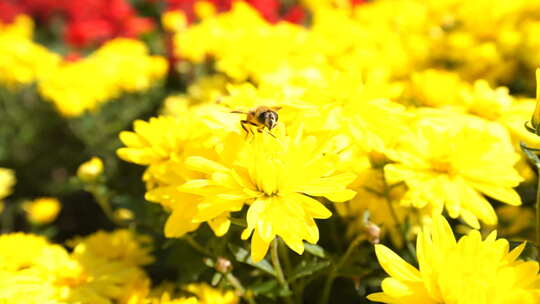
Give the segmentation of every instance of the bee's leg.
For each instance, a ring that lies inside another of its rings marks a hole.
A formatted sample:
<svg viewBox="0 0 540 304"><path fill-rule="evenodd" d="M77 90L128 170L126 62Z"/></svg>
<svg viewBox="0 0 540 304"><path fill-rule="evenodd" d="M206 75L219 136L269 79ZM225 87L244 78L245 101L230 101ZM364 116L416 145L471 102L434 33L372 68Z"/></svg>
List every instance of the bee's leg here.
<svg viewBox="0 0 540 304"><path fill-rule="evenodd" d="M249 122L245 120L241 120L240 123L242 128L246 133L246 140L247 138L252 132L252 131L245 125L249 123Z"/></svg>
<svg viewBox="0 0 540 304"><path fill-rule="evenodd" d="M248 122L244 120L242 120L241 119L240 124L243 130L247 133L249 133L249 132L246 126L244 125Z"/></svg>
<svg viewBox="0 0 540 304"><path fill-rule="evenodd" d="M250 135L254 135L253 130L245 125L257 126L257 125L247 120L241 120L240 122L243 130L246 131L246 138Z"/></svg>
<svg viewBox="0 0 540 304"><path fill-rule="evenodd" d="M277 137L269 131L267 131L268 134L275 138Z"/></svg>
<svg viewBox="0 0 540 304"><path fill-rule="evenodd" d="M260 127L259 132L266 131L266 133L270 135L275 138L277 137L271 133L267 128L266 130L263 126L263 128L261 128Z"/></svg>

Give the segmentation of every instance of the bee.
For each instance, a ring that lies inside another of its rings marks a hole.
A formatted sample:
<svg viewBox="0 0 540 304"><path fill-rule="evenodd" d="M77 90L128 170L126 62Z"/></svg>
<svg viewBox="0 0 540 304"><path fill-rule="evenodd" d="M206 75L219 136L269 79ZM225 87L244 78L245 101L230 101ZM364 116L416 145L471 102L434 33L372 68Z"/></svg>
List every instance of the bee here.
<svg viewBox="0 0 540 304"><path fill-rule="evenodd" d="M276 137L270 132L277 124L278 120L278 116L277 111L281 109L281 107L276 107L258 106L258 107L247 112L239 111L233 111L232 113L246 114L247 115L245 120L240 120L241 128L249 134L251 134L254 132L246 126L249 125L256 127L258 132L260 133L266 128L268 132L271 136Z"/></svg>

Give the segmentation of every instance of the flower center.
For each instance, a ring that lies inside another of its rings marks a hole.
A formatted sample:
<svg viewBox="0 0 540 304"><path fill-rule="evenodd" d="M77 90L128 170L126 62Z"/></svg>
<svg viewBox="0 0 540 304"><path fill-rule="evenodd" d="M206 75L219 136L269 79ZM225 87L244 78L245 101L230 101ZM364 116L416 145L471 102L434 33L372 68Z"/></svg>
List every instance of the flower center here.
<svg viewBox="0 0 540 304"><path fill-rule="evenodd" d="M451 175L453 171L453 168L451 162L447 159L431 159L430 162L432 170L438 173Z"/></svg>

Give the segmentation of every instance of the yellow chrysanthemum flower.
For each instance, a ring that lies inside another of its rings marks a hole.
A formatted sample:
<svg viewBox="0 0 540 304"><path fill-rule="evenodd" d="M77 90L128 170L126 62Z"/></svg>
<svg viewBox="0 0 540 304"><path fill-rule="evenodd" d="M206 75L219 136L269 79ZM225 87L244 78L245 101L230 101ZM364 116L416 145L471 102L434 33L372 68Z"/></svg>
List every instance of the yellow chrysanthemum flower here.
<svg viewBox="0 0 540 304"><path fill-rule="evenodd" d="M128 303L133 294L141 294L143 298L149 291L149 280L140 266L153 260L147 249L143 249L144 245L137 243L136 237L126 229L108 234L103 232L78 240L72 254L68 253L63 246L51 244L43 237L20 233L0 235L0 302L33 304L44 303L70 303L93 304Z"/></svg>
<svg viewBox="0 0 540 304"><path fill-rule="evenodd" d="M504 237L523 237L523 239L531 240L534 239L533 233L534 229L533 229L535 221L535 214L533 209L525 206L514 206L505 205L496 209L499 220L497 227L499 234Z"/></svg>
<svg viewBox="0 0 540 304"><path fill-rule="evenodd" d="M239 303L239 298L233 291L229 290L227 291L214 288L204 283L190 284L183 288L186 292L194 296L175 298L171 297L170 292L162 292L159 297L149 297L139 302L134 300L127 304L235 304ZM156 293L154 289L153 293Z"/></svg>
<svg viewBox="0 0 540 304"><path fill-rule="evenodd" d="M514 189L522 180L514 166L520 157L515 151L507 132L498 125L459 115L450 115L446 112L423 112L419 113L422 118L417 122L415 130L402 138L402 143L388 155L397 163L385 166L385 177L390 184L404 182L409 189L402 200L402 204L422 208L427 206L437 214L441 214L444 207L452 218L460 217L473 227L479 228L478 218L489 225L494 225L497 219L494 209L482 194L511 205L521 205L521 199Z"/></svg>
<svg viewBox="0 0 540 304"><path fill-rule="evenodd" d="M33 28L33 23L29 16L18 16L13 24L4 26L0 22L0 85L13 89L25 85L38 81L54 72L58 67L62 57L35 43L31 39Z"/></svg>
<svg viewBox="0 0 540 304"><path fill-rule="evenodd" d="M204 178L188 181L178 190L201 196L202 200L198 205L198 211L194 221L206 221L226 214L231 211L239 211L245 202L250 205L247 215L247 226L242 235L245 240L252 234L252 259L257 262L264 258L270 243L276 236L280 236L291 249L302 255L304 249L303 240L313 243L318 241L319 234L314 219L331 217L330 211L312 197L325 197L331 201L342 202L354 198L355 192L346 188L355 178L354 174L336 172L335 165L338 157L331 153L325 153L325 142L318 141L314 136L303 137L301 129L294 130L289 136L284 134L285 130L279 127L275 131L277 138L264 134L256 134L251 141L237 140L228 140L222 153L233 159L224 158L219 162L197 156L187 157L186 162L191 169L205 174ZM181 223L169 221L168 226L172 227ZM225 232L228 227L228 219L223 223Z"/></svg>
<svg viewBox="0 0 540 304"><path fill-rule="evenodd" d="M429 304L443 303L448 304L485 304L538 303L540 299L540 280L538 263L533 261L522 261L517 259L525 247L525 242L509 252L509 242L504 239L496 239L496 231L491 232L483 241L480 232L474 229L457 241L447 221L441 216L434 216L432 227L419 233L417 240L418 269L410 265L384 245L375 245L375 251L380 264L390 277L383 280L382 285L383 292L369 295L368 300L384 303L418 304L422 303Z"/></svg>
<svg viewBox="0 0 540 304"><path fill-rule="evenodd" d="M61 209L61 204L59 200L55 198L49 197L42 197L34 200L30 202L23 203L23 208L26 212L30 222L38 224L46 224L51 222L55 220L57 216Z"/></svg>
<svg viewBox="0 0 540 304"><path fill-rule="evenodd" d="M185 289L196 296L200 304L212 304L216 303L225 304L235 304L239 303L239 299L232 290L220 290L212 287L206 284L202 283L203 284L191 284L186 286Z"/></svg>
<svg viewBox="0 0 540 304"><path fill-rule="evenodd" d="M383 233L388 232L394 244L400 246L404 243L401 227L409 214L409 208L399 205L399 201L404 192L403 186L389 187L384 180L384 172L380 169L369 168L361 172L355 182L349 186L357 192L357 195L350 201L343 204L335 204L336 209L341 216L350 221L348 228L348 232L349 236L356 235L364 228L364 213L369 211L369 220L383 229Z"/></svg>
<svg viewBox="0 0 540 304"><path fill-rule="evenodd" d="M64 63L56 72L49 75L39 83L39 90L42 95L53 102L61 114L70 117L80 115L85 111L96 109L102 103L117 97L124 93L145 91L166 75L167 65L165 58L158 56L150 56L147 48L142 41L122 38L117 38L108 42L87 58L71 63Z"/></svg>
<svg viewBox="0 0 540 304"><path fill-rule="evenodd" d="M147 236L139 236L128 230L122 229L111 232L100 231L84 238L78 238L70 241L70 245L74 247L73 253L76 255L80 254L83 255L89 254L111 260L120 260L124 263L132 265L145 265L151 263L155 259L150 255L151 247L151 239Z"/></svg>
<svg viewBox="0 0 540 304"><path fill-rule="evenodd" d="M7 34L24 38L31 39L34 31L34 23L31 17L27 15L21 14L16 16L14 20L10 23L6 23L0 22L0 34Z"/></svg>
<svg viewBox="0 0 540 304"><path fill-rule="evenodd" d="M187 18L183 12L178 10L174 10L176 11L170 11L166 12L161 15L161 23L164 28L168 31L173 33L185 29L187 25Z"/></svg>
<svg viewBox="0 0 540 304"><path fill-rule="evenodd" d="M184 297L171 299L171 297L168 293L164 293L158 298L154 298L146 299L139 303L144 304L199 304L198 300L194 297L190 297L186 298ZM137 303L138 304L137 302L131 302L127 304L133 304Z"/></svg>

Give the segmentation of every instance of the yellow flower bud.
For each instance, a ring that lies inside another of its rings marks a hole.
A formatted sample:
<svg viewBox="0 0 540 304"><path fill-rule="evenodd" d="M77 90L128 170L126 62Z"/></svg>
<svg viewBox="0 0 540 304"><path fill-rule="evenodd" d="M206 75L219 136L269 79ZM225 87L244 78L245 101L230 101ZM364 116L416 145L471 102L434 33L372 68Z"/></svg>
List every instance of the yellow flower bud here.
<svg viewBox="0 0 540 304"><path fill-rule="evenodd" d="M38 224L46 224L51 222L55 220L61 208L61 205L58 199L50 197L46 197L42 198L38 198L33 201L24 203L23 206L23 210L27 213L28 221Z"/></svg>
<svg viewBox="0 0 540 304"><path fill-rule="evenodd" d="M134 216L133 212L131 210L124 208L119 208L114 211L114 214L115 218L121 221L126 221L133 220Z"/></svg>
<svg viewBox="0 0 540 304"><path fill-rule="evenodd" d="M536 94L537 104L531 120L532 126L536 131L536 134L538 134L538 127L540 124L540 69L537 69L536 72L537 89Z"/></svg>
<svg viewBox="0 0 540 304"><path fill-rule="evenodd" d="M14 186L15 182L15 176L13 171L9 169L4 168L0 168L0 200L6 197L11 194L13 186Z"/></svg>
<svg viewBox="0 0 540 304"><path fill-rule="evenodd" d="M93 157L88 161L87 161L80 165L77 171L77 175L82 181L86 182L90 182L94 181L97 177L101 175L103 171L103 163L101 159L97 157Z"/></svg>
<svg viewBox="0 0 540 304"><path fill-rule="evenodd" d="M180 11L169 11L164 13L161 17L161 21L162 25L166 31L173 32L177 32L187 27L187 19L184 13Z"/></svg>
<svg viewBox="0 0 540 304"><path fill-rule="evenodd" d="M195 3L195 8L194 6L195 14L196 14L198 18L202 20L213 16L216 14L216 10L215 6L211 3L207 1L199 1Z"/></svg>

